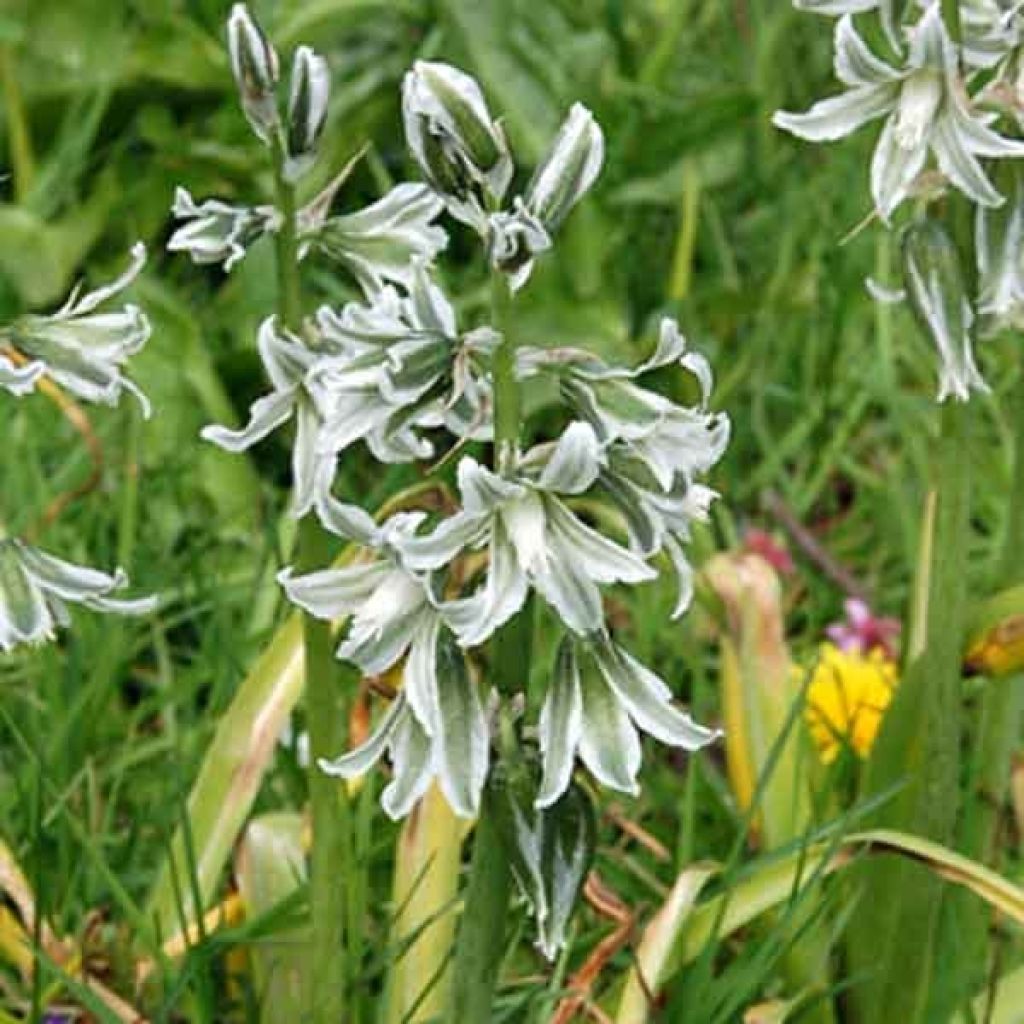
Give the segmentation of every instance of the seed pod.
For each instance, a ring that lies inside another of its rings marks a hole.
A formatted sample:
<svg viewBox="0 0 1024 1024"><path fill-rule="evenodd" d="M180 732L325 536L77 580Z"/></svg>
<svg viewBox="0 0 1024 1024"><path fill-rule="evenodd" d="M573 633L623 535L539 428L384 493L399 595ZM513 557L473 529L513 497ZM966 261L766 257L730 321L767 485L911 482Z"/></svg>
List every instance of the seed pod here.
<svg viewBox="0 0 1024 1024"><path fill-rule="evenodd" d="M266 143L270 144L279 128L279 115L277 107L276 88L279 77L279 65L276 52L244 3L237 3L233 6L227 25L228 45L231 64L245 115L257 136Z"/></svg>
<svg viewBox="0 0 1024 1024"><path fill-rule="evenodd" d="M536 171L527 190L526 206L544 225L550 233L556 230L574 206L592 185L600 171L604 157L604 140L602 131L589 110L581 104L575 103L563 123L548 154Z"/></svg>
<svg viewBox="0 0 1024 1024"><path fill-rule="evenodd" d="M973 315L967 296L957 247L941 224L931 219L921 219L906 227L901 240L904 279L909 301L916 318L924 331L937 348L940 360L940 380L938 398L940 402L951 396L961 401L968 400L971 390L989 391L974 362L971 343Z"/></svg>
<svg viewBox="0 0 1024 1024"><path fill-rule="evenodd" d="M315 53L309 46L300 46L296 51L292 67L287 129L287 145L288 159L286 174L293 182L312 165L316 150L326 119L330 87L329 69L326 59Z"/></svg>

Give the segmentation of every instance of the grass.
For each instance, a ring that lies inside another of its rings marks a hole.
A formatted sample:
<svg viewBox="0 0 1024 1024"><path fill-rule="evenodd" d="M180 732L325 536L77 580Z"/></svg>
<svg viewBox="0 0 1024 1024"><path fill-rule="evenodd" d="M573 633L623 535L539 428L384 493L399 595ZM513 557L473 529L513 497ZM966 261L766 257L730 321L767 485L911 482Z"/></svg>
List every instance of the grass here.
<svg viewBox="0 0 1024 1024"><path fill-rule="evenodd" d="M258 247L228 278L163 255L173 185L251 200L263 171L233 98L218 36L223 4L40 2L0 13L0 53L13 73L0 128L0 221L0 318L56 302L87 265L99 277L141 236L154 256L135 297L152 313L155 335L135 369L158 414L146 424L129 408L89 412L104 457L99 485L40 528L48 502L88 477L91 461L79 434L43 399L1 403L0 512L14 531L38 530L41 543L65 557L127 569L140 590L166 596L160 616L136 623L80 614L59 645L0 659L0 836L24 867L52 929L84 945L93 973L156 1021L258 1020L259 995L231 980L236 952L296 926L309 913L302 888L269 916L199 938L183 959L159 965L141 995L133 996L132 964L151 927L141 910L218 723L250 666L287 614L272 573L290 557L295 528L286 517L288 452L272 440L241 461L199 442L200 426L242 413L261 386L253 329L273 305L273 254ZM637 361L649 350L658 315L672 313L716 367L716 404L731 413L735 438L712 483L723 496L712 528L696 540L702 554L734 545L750 525L785 533L780 505L866 590L876 612L901 615L910 600L927 469L936 439L935 362L906 312L872 304L863 279L896 280L897 252L878 230L854 231L867 214L868 137L831 147L806 147L770 128L772 110L798 109L830 88L828 26L775 0L605 0L487 3L465 0L323 3L259 5L281 41L311 40L331 57L336 93L325 174L367 141L372 147L344 192L353 206L411 172L396 129L399 75L417 54L444 57L478 74L520 148L534 159L560 112L578 97L593 107L609 138L607 169L593 200L570 221L556 257L544 261L516 319L525 338L583 344ZM662 902L678 871L696 859L727 860L746 827L730 793L720 749L686 762L648 743L642 796L602 802L598 872L623 905L642 919ZM1009 396L1018 372L1014 340L1000 339L980 354L994 396L973 403L970 591L987 595L999 581L1014 435ZM754 1002L789 995L782 970L793 912L713 949L671 980L663 1020L735 1021ZM720 719L717 654L703 612L666 627L673 595L668 581L612 601L615 618L635 654L658 670L704 722ZM358 869L366 887L357 984L348 995L352 1022L374 1021L389 959L388 911L397 830L372 806L377 775L354 806L365 825ZM613 927L590 908L578 915L566 960L552 971L532 951L524 912L513 911L497 1021L548 1021L566 979ZM806 662L845 597L815 558L791 541L798 571L786 587L788 641ZM302 809L307 787L293 750L279 748L253 813ZM346 462L343 487L371 508L417 477L406 467L381 472L360 454ZM37 990L11 972L2 976L0 1009L18 1020L57 983L68 964L41 963ZM484 315L487 283L458 267L449 280L465 318ZM319 301L343 302L347 286L322 265L307 275ZM540 615L533 671L540 680L553 663L553 629ZM997 852L1001 872L1022 882L1019 845L1011 834ZM840 921L858 894L833 886L827 906ZM624 944L601 977L620 979L631 960ZM963 692L969 720L987 682L971 681ZM1021 961L1020 941L1007 941L1001 955L1004 970ZM840 990L871 982L841 969L833 975ZM638 823L653 842L639 845L616 821ZM99 1020L112 1011L63 987ZM657 383L669 393L684 385L670 373ZM848 765L826 784L843 789Z"/></svg>

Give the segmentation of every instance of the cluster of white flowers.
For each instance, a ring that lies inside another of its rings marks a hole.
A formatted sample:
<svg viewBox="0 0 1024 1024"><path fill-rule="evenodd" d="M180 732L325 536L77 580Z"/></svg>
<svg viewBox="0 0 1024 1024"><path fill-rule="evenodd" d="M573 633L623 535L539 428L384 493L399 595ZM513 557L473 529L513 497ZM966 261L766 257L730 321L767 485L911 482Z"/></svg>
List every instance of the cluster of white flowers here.
<svg viewBox="0 0 1024 1024"><path fill-rule="evenodd" d="M1024 5L1017 0L962 0L956 7L958 25L946 24L943 0L794 0L796 8L836 17L834 71L846 91L814 104L805 114L778 112L774 124L808 141L831 141L847 136L870 121L884 119L870 168L871 193L877 215L887 225L909 198L924 208L952 187L976 206L976 256L979 284L976 302L967 297L957 251L943 229L920 213L903 234L905 290L896 296L909 299L919 320L936 345L941 361L939 396L967 400L971 392L988 390L974 363L970 340L976 322L987 333L1024 323L1024 199L1018 168L995 163L1024 156L1024 139L1009 137L992 127L1002 119L1005 131L1020 134L1024 124ZM855 26L854 15L879 18L892 52L887 60L871 50Z"/></svg>
<svg viewBox="0 0 1024 1024"><path fill-rule="evenodd" d="M603 134L588 110L575 104L523 194L504 206L515 171L513 155L475 80L447 64L418 62L402 82L406 142L426 184L401 183L379 202L355 214L329 215L336 183L299 214L301 254L316 252L347 268L364 297L339 309L321 308L293 334L271 317L259 330L258 347L273 390L255 403L245 429L206 428L205 438L231 450L244 449L294 419L294 515L317 514L328 529L359 544L364 552L353 565L300 575L288 568L279 577L290 599L316 617L350 620L338 653L369 676L400 668L399 694L366 744L321 768L344 778L360 774L387 752L393 769L382 803L392 817L405 815L435 777L457 815L477 815L491 757L488 703L468 656L521 610L533 589L564 625L565 637L535 731L544 766L537 806L549 807L566 792L577 753L599 781L623 792L635 793L640 760L639 729L681 749L696 750L716 737L675 706L668 685L622 650L606 628L600 587L655 579L651 558L665 552L680 575L679 615L691 600L691 571L684 552L692 522L705 518L714 493L699 481L721 456L728 440L728 419L708 409L713 378L705 360L689 350L674 321L664 320L656 353L636 369L621 369L579 349L518 346L511 373L522 383L544 376L555 381L571 420L559 438L507 456L493 472L466 454L458 465L461 510L431 523L425 513L400 513L379 525L364 509L338 501L332 491L340 455L360 440L383 463L430 459L440 430L457 443L494 440L495 359L503 337L492 327L461 328L435 274L434 261L448 237L434 221L444 210L477 232L493 273L505 275L512 291L524 285L536 257L551 246L559 225L594 182L603 161ZM310 154L317 131L295 131L293 111L282 119L274 92L279 61L241 4L233 11L229 39L243 105L261 139L289 154L296 133ZM174 210L189 222L172 237L171 248L188 250L197 262L235 263L258 233L280 230L281 216L272 209L233 210L216 201L197 205L181 191ZM683 407L638 383L645 371L678 366L693 374L702 397L695 407ZM605 504L624 525L622 542L600 533L573 508L582 496ZM322 126L329 97L325 75L307 104L311 121Z"/></svg>
<svg viewBox="0 0 1024 1024"><path fill-rule="evenodd" d="M133 248L130 268L113 282L82 295L77 287L59 311L48 315L27 314L0 328L0 388L18 397L32 393L45 377L81 401L116 406L123 392L129 391L140 401L145 415L149 415L149 403L140 390L122 373L122 364L146 344L151 328L144 313L132 304L115 311L100 311L101 306L132 283L145 263L145 251L140 243ZM129 582L120 568L112 575L61 560L16 537L8 536L0 520L0 652L25 644L38 644L53 638L56 626L69 625L67 603L79 603L94 610L133 615L147 614L157 606L155 597L125 601L109 596Z"/></svg>

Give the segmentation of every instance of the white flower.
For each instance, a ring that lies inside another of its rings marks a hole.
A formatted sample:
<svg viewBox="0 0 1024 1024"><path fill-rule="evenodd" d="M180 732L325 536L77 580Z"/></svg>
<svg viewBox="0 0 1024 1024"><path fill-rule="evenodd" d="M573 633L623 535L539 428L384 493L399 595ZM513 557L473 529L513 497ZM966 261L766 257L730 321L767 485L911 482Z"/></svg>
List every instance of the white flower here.
<svg viewBox="0 0 1024 1024"><path fill-rule="evenodd" d="M557 443L528 453L522 459L515 479L501 478L467 457L460 462L458 476L463 505L460 512L441 523L431 534L404 539L398 546L402 560L413 570L433 570L448 565L461 550L487 546L489 558L486 580L472 595L442 604L442 613L463 646L479 645L523 607L529 585L534 587L556 611L569 630L587 636L604 628L600 585L619 582L636 583L653 579L657 574L637 555L616 544L579 520L557 495L583 493L596 481L603 457L594 431L584 423L571 424Z"/></svg>
<svg viewBox="0 0 1024 1024"><path fill-rule="evenodd" d="M1018 157L1024 155L1024 142L1006 139L988 127L992 118L974 113L960 77L956 51L943 23L937 2L928 9L913 31L906 67L900 71L874 56L857 33L849 16L840 19L836 31L835 73L849 91L816 104L806 114L776 113L774 124L812 142L843 138L870 120L887 117L871 163L871 189L877 211L885 221L909 194L931 151L935 154L940 169L949 181L980 205L997 206L1003 201L979 162L978 157Z"/></svg>
<svg viewBox="0 0 1024 1024"><path fill-rule="evenodd" d="M673 705L671 689L662 680L602 633L587 640L567 635L558 653L555 669L540 716L539 735L545 773L536 804L542 808L555 803L568 787L576 753L599 782L615 790L635 795L639 791L636 778L642 761L638 729L669 745L694 752L717 739L721 733L701 726Z"/></svg>
<svg viewBox="0 0 1024 1024"><path fill-rule="evenodd" d="M276 52L244 3L235 3L232 8L227 25L228 46L231 65L238 89L244 113L255 133L264 142L270 145L279 130L279 116L277 108L276 89L279 76L279 65Z"/></svg>
<svg viewBox="0 0 1024 1024"><path fill-rule="evenodd" d="M968 401L972 389L986 394L989 390L974 362L971 339L971 330L974 317L965 291L957 248L943 228L934 220L920 220L909 225L902 237L903 269L908 299L915 316L936 347L940 358L940 379L938 397L940 402L951 396L961 401Z"/></svg>
<svg viewBox="0 0 1024 1024"><path fill-rule="evenodd" d="M594 184L603 164L605 150L603 133L590 111L582 103L575 103L560 128L548 153L536 170L526 190L525 206L551 232L556 231L571 210Z"/></svg>
<svg viewBox="0 0 1024 1024"><path fill-rule="evenodd" d="M327 61L307 46L299 46L293 57L287 125L287 157L284 170L287 180L294 182L311 166L316 154L316 148L326 120L330 86L330 76Z"/></svg>
<svg viewBox="0 0 1024 1024"><path fill-rule="evenodd" d="M690 350L673 319L663 318L655 354L634 369L614 367L584 351L572 349L521 350L519 374L527 378L540 371L558 375L562 395L576 415L589 424L603 447L604 457L598 478L602 490L623 515L629 530L631 546L646 559L664 549L673 563L679 582L679 596L672 616L678 618L687 608L692 597L693 573L682 547L689 541L692 522L705 520L715 492L695 482L718 462L726 450L731 430L728 417L707 410L714 379L706 358ZM635 380L650 370L678 364L694 376L700 387L700 405L688 409L638 385Z"/></svg>
<svg viewBox="0 0 1024 1024"><path fill-rule="evenodd" d="M293 516L300 518L327 496L334 476L337 461L334 456L320 451L318 437L322 424L319 408L324 402L315 392L310 379L310 371L318 359L318 354L280 326L275 317L268 317L260 326L257 343L265 371L274 389L251 406L249 423L239 431L220 426L207 426L200 432L203 438L230 452L243 452L265 438L274 430L295 417L296 429L292 462L294 495Z"/></svg>
<svg viewBox="0 0 1024 1024"><path fill-rule="evenodd" d="M338 353L321 361L315 372L324 400L321 448L337 453L363 438L379 460L392 463L430 457L433 448L415 435L415 427L446 425L459 436L487 437L490 430L489 403L490 389L480 357L491 354L499 341L495 333L485 328L459 335L453 309L439 287L431 280L424 261L415 258L410 268L411 289L405 297L389 286L381 290L368 305L350 303L338 314L325 307L318 314L318 325L326 344Z"/></svg>
<svg viewBox="0 0 1024 1024"><path fill-rule="evenodd" d="M167 243L168 251L186 251L196 264L222 263L226 272L244 257L249 246L265 233L279 230L280 216L274 208L269 206L251 207L235 206L216 200L207 200L198 205L186 189L177 187L171 214L187 222L176 229Z"/></svg>
<svg viewBox="0 0 1024 1024"><path fill-rule="evenodd" d="M278 577L291 600L315 616L331 620L352 616L348 632L338 651L339 657L354 662L367 676L383 673L403 659L402 690L372 736L360 747L334 761L320 761L320 767L330 774L348 778L362 774L388 750L395 776L381 797L385 811L394 819L406 815L435 776L454 812L463 817L476 817L489 761L489 732L477 685L472 680L462 654L445 631L427 581L406 570L394 557L394 550L422 519L417 513L395 516L380 529L377 559L371 563L295 576L287 569Z"/></svg>
<svg viewBox="0 0 1024 1024"><path fill-rule="evenodd" d="M989 320L990 329L997 330L1007 326L1017 328L1024 326L1024 185L1018 173L1010 201L997 210L979 207L976 213L976 251L979 275L978 292L978 311Z"/></svg>
<svg viewBox="0 0 1024 1024"><path fill-rule="evenodd" d="M151 411L147 398L121 371L122 363L143 348L151 333L150 322L138 307L130 304L116 312L97 312L98 307L131 284L138 275L146 259L145 247L140 242L132 248L130 267L110 284L81 295L77 286L62 308L50 315L24 315L0 331L0 346L7 344L24 358L24 365L16 369L10 360L0 356L0 384L16 394L25 394L44 373L74 396L84 401L116 406L124 390L136 395L147 418Z"/></svg>
<svg viewBox="0 0 1024 1024"><path fill-rule="evenodd" d="M0 650L9 651L22 644L38 644L53 638L56 628L69 625L68 603L77 603L93 610L128 615L145 615L156 609L156 597L133 600L116 599L108 596L128 583L121 569L112 575L61 560L15 538L0 538Z"/></svg>
<svg viewBox="0 0 1024 1024"><path fill-rule="evenodd" d="M410 288L412 281L412 264L415 257L430 262L447 244L447 233L433 222L441 212L443 203L426 185L405 182L397 186L375 203L354 213L326 217L322 198L315 199L300 215L303 248L311 246L344 265L353 274L368 297L372 297L388 283L398 283Z"/></svg>
<svg viewBox="0 0 1024 1024"><path fill-rule="evenodd" d="M504 134L499 124L492 119L479 86L472 77L449 65L437 62L417 61L403 79L402 108L407 145L427 181L443 199L454 217L482 231L486 208L501 201L511 179L513 166Z"/></svg>
<svg viewBox="0 0 1024 1024"><path fill-rule="evenodd" d="M489 216L487 232L488 254L493 266L510 274L513 292L518 290L530 276L534 258L552 246L551 238L574 207L592 186L601 170L604 158L604 136L589 109L576 102L561 126L548 153L537 168L527 188L525 199L516 197L512 212L500 211Z"/></svg>

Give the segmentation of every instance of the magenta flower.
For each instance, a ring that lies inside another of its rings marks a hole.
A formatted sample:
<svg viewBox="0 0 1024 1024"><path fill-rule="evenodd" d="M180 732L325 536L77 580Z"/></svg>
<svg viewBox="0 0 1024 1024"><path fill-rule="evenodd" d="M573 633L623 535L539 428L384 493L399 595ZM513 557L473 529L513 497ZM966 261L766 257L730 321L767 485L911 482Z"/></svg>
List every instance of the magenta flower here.
<svg viewBox="0 0 1024 1024"><path fill-rule="evenodd" d="M890 658L896 657L896 647L901 631L901 623L897 618L876 616L864 600L857 598L848 598L844 603L846 619L828 626L825 632L841 651L867 654L876 649L882 651Z"/></svg>

